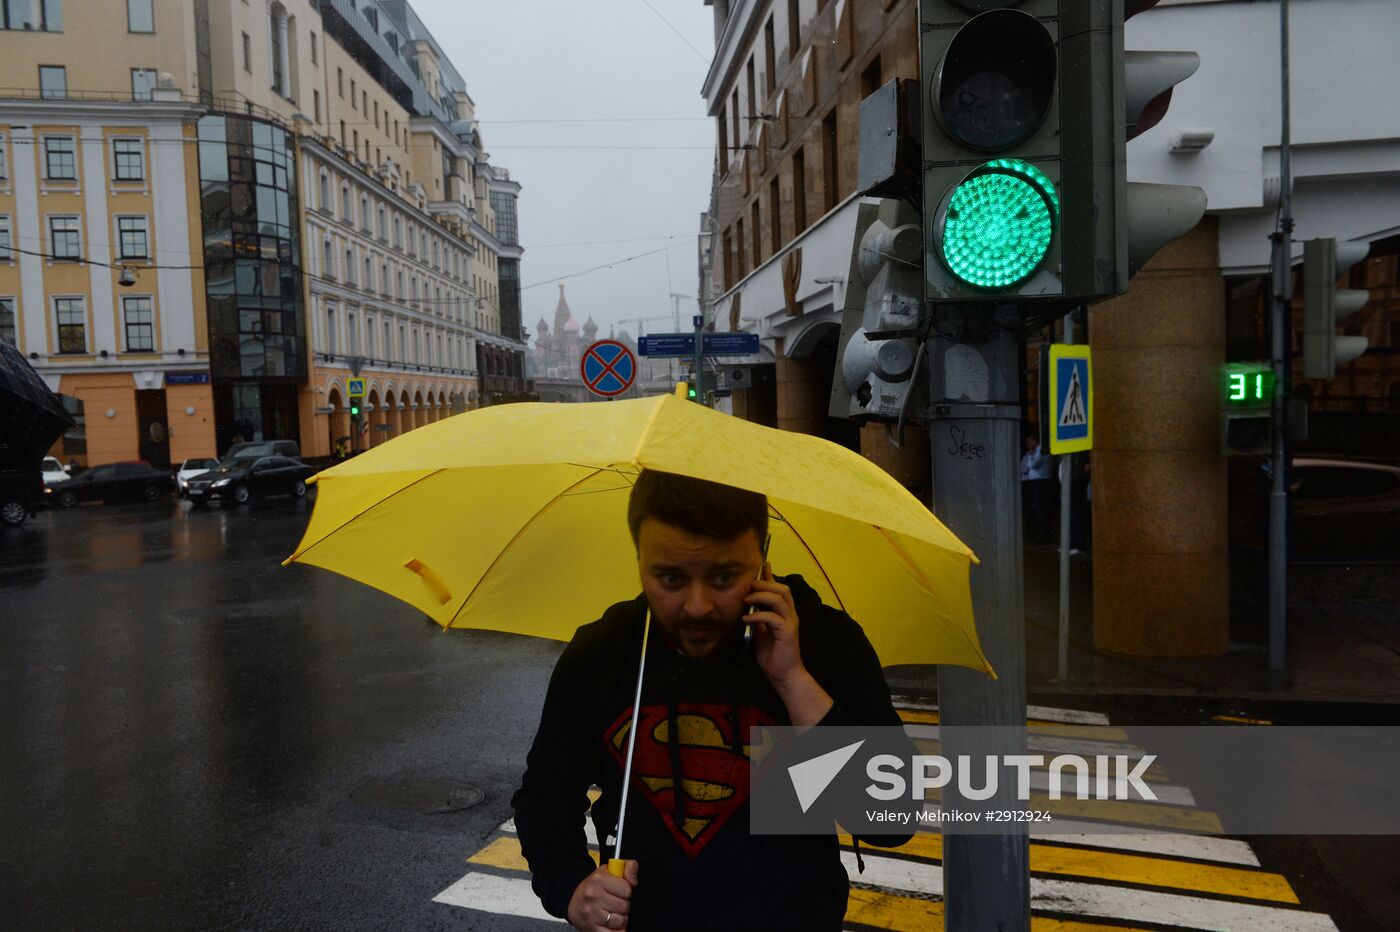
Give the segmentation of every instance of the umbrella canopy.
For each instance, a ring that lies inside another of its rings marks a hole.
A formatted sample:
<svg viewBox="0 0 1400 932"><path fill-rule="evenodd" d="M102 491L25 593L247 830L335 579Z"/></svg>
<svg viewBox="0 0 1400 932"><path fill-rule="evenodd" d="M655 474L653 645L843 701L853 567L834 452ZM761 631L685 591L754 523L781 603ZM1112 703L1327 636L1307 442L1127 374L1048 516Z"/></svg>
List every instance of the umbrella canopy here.
<svg viewBox="0 0 1400 932"><path fill-rule="evenodd" d="M31 453L35 465L62 434L74 424L61 401L47 386L18 349L0 339L0 444L13 450Z"/></svg>
<svg viewBox="0 0 1400 932"><path fill-rule="evenodd" d="M317 475L318 501L303 540L288 560L327 568L404 600L445 626L499 630L564 640L611 603L631 598L640 590L636 556L625 517L631 483L641 468L688 475L765 494L769 501L774 573L801 573L827 601L858 619L884 664L952 663L992 672L975 635L968 576L973 554L929 510L879 467L849 450L813 436L767 428L669 396L584 405L516 404L481 409L425 426Z"/></svg>

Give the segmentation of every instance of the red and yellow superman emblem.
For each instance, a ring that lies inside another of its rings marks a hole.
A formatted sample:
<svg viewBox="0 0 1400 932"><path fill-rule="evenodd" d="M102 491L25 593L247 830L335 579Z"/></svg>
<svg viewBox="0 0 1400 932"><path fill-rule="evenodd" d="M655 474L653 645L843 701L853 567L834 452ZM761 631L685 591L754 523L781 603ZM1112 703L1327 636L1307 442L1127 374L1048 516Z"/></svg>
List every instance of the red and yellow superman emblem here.
<svg viewBox="0 0 1400 932"><path fill-rule="evenodd" d="M685 817L682 825L675 824L675 783L672 774L669 724L666 705L643 706L633 762L633 787L652 804L680 846L691 857L696 856L749 797L749 745L741 744L739 755L734 753L732 706L719 704L682 704L677 706L680 766ZM617 764L624 767L632 710L627 708L606 732L604 739ZM742 743L753 727L774 724L773 720L753 705L739 709L739 725Z"/></svg>

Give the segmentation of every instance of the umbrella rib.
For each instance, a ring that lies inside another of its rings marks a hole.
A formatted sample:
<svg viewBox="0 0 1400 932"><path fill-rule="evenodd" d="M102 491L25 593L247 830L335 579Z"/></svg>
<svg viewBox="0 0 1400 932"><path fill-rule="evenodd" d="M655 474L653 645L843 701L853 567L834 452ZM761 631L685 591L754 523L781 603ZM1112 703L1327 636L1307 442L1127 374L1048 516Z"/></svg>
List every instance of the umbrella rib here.
<svg viewBox="0 0 1400 932"><path fill-rule="evenodd" d="M284 566L296 561L352 523L391 499L424 481L446 470L445 466L435 470L405 485L386 496L377 500L361 511L355 514L305 547L299 549L292 555L282 562Z"/></svg>
<svg viewBox="0 0 1400 932"><path fill-rule="evenodd" d="M917 577L929 593L936 593L936 589L917 564L899 543L890 531L877 525L876 529L884 536L891 548L898 554L905 564ZM982 656L985 664L984 672L995 676L993 668L978 645L971 640L963 630L953 627L962 636L967 645L974 653Z"/></svg>
<svg viewBox="0 0 1400 932"><path fill-rule="evenodd" d="M609 471L610 467L583 467L591 470L588 474L553 496L526 521L500 550L491 563L483 572L447 623L444 628L451 627L479 588L503 557L536 520L574 489L603 472Z"/></svg>
<svg viewBox="0 0 1400 932"><path fill-rule="evenodd" d="M768 504L781 521L789 527L803 548L811 558L814 565L818 568L836 600L840 609L845 612L844 602L841 598L837 589L822 564L796 527L769 499Z"/></svg>

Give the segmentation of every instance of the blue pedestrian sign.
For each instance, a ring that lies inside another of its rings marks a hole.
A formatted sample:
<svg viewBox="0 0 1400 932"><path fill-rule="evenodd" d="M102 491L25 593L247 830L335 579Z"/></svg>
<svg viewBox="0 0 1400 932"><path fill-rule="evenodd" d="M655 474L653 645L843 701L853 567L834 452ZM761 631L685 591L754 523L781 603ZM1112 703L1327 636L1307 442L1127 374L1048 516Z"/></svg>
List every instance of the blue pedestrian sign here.
<svg viewBox="0 0 1400 932"><path fill-rule="evenodd" d="M362 398L366 395L365 379L356 377L347 380L347 394L352 398Z"/></svg>
<svg viewBox="0 0 1400 932"><path fill-rule="evenodd" d="M1053 455L1086 451L1092 449L1092 385L1090 348L1086 345L1057 345L1050 347L1049 399L1052 403L1049 420L1050 436L1049 452Z"/></svg>
<svg viewBox="0 0 1400 932"><path fill-rule="evenodd" d="M587 388L595 394L610 398L620 395L631 387L637 374L636 358L628 347L615 340L601 340L592 344L583 352L580 363L580 374Z"/></svg>

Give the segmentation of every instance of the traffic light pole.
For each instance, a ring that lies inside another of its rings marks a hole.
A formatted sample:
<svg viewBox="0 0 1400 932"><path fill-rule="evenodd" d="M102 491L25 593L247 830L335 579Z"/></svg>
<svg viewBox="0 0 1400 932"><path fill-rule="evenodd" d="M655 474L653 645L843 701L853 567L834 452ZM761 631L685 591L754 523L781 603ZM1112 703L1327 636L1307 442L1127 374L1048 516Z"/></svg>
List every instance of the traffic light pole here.
<svg viewBox="0 0 1400 932"><path fill-rule="evenodd" d="M1269 498L1269 669L1281 674L1286 668L1287 528L1287 395L1289 382L1287 337L1292 295L1290 256L1293 225L1291 206L1290 72L1289 67L1289 0L1280 0L1281 115L1280 176L1281 197L1278 227L1272 237L1272 313L1270 325L1274 379L1272 430L1271 486Z"/></svg>
<svg viewBox="0 0 1400 932"><path fill-rule="evenodd" d="M982 560L971 569L972 598L982 647L998 678L955 666L938 667L938 697L944 756L1024 754L1026 714L1021 502L1019 476L1021 415L1019 373L1022 366L1021 315L1015 304L994 309L934 306L935 334L930 370L930 430L935 512ZM989 929L1029 930L1029 834L1021 832L1003 835L946 834L943 843L945 927L950 932L984 932ZM964 808L1019 809L1013 787L1003 786L991 800L972 804L958 798L952 787L944 789L943 806ZM1017 729L951 729L947 726L1013 726Z"/></svg>

